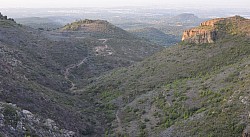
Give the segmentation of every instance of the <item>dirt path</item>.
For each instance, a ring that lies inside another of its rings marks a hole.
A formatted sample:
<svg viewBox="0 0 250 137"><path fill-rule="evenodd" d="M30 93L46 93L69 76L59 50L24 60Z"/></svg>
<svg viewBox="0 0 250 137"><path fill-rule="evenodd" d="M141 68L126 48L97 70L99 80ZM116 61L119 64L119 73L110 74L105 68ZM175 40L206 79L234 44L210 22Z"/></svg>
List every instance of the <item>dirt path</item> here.
<svg viewBox="0 0 250 137"><path fill-rule="evenodd" d="M73 81L69 79L70 72L71 70L76 68L80 66L86 61L88 57L86 57L78 63L69 65L70 66L66 67L64 74L65 79L69 81L71 84L71 88L68 90L72 91L77 89L76 85ZM108 45L106 45L106 42L109 40L107 39L97 39L104 42L101 43L105 44L106 48Z"/></svg>
<svg viewBox="0 0 250 137"><path fill-rule="evenodd" d="M104 42L102 43L104 44L109 40L107 39L97 39Z"/></svg>
<svg viewBox="0 0 250 137"><path fill-rule="evenodd" d="M119 116L119 110L117 110L116 114L116 118L118 125L118 129L117 127L118 132L121 132L122 131L122 127L121 120Z"/></svg>
<svg viewBox="0 0 250 137"><path fill-rule="evenodd" d="M65 70L64 75L65 79L69 81L71 84L70 92L71 91L72 91L76 89L77 88L75 84L72 80L69 79L70 71L75 68L80 66L86 61L88 57L85 58L78 63L76 64L72 64L68 66Z"/></svg>

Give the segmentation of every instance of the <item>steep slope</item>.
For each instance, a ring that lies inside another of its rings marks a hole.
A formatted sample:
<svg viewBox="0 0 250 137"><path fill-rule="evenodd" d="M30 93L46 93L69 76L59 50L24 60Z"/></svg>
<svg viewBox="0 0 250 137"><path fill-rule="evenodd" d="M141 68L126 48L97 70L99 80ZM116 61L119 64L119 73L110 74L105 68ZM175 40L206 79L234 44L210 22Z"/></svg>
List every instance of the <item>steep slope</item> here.
<svg viewBox="0 0 250 137"><path fill-rule="evenodd" d="M67 91L70 87L70 84L62 75L61 71L64 67L59 63L53 59L48 50L51 45L52 47L52 42L45 38L36 31L17 24L14 21L5 19L0 21L1 22L0 29L0 74L1 79L0 84L1 116L1 126L0 131L3 136L53 136L53 135L64 136L73 135L78 136L96 134L103 132L101 129L95 130L94 126L91 122L100 120L95 120L94 115L90 115L91 112L84 112L80 113L77 111L86 110L92 107L92 105L85 102L74 97ZM31 117L27 116L26 111Z"/></svg>
<svg viewBox="0 0 250 137"><path fill-rule="evenodd" d="M118 69L101 77L90 85L85 89L78 92L79 95L88 93L95 97L94 100L106 114L108 121L112 123L108 133L112 136L183 136L241 136L243 132L248 132L249 125L248 116L249 103L248 98L249 86L248 81L250 80L248 75L249 69L250 41L249 36L249 32L245 31L250 29L247 23L241 26L236 30L242 30L235 34L227 33L226 37L223 36L214 43L208 44L200 44L194 45L191 43L170 47L148 58L141 62L127 68ZM220 27L228 27L226 23Z"/></svg>
<svg viewBox="0 0 250 137"><path fill-rule="evenodd" d="M178 41L179 43L179 38L173 35L163 33L163 32L155 28L151 27L147 28L146 28L134 30L132 30L128 31L135 35L142 38L146 39L159 45L166 46L170 46L177 43Z"/></svg>

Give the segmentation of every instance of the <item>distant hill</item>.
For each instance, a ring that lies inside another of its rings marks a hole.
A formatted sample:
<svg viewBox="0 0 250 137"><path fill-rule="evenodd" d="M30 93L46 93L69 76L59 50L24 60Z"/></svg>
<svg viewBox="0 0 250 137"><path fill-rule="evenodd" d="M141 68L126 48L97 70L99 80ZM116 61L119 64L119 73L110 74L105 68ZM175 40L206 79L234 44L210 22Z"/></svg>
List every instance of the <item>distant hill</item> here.
<svg viewBox="0 0 250 137"><path fill-rule="evenodd" d="M172 35L163 33L163 32L157 29L152 27L150 27L146 28L133 30L128 31L131 32L133 34L134 34L139 37L143 38L160 45L165 46L170 46L175 44L179 42L180 42L180 41L179 37Z"/></svg>
<svg viewBox="0 0 250 137"><path fill-rule="evenodd" d="M196 22L202 20L200 18L193 14L189 13L184 13L180 14L171 18L172 21L181 22Z"/></svg>
<svg viewBox="0 0 250 137"><path fill-rule="evenodd" d="M124 30L104 20L94 20L84 19L86 20L82 20L71 23L66 25L59 30L62 32L78 32L85 35L90 35L96 37L103 37L103 35L106 37L113 37L125 39L129 39L133 38L133 36Z"/></svg>
<svg viewBox="0 0 250 137"><path fill-rule="evenodd" d="M151 26L158 29L166 34L173 35L177 37L175 38L181 39L182 35L182 32L187 29L190 28L194 27L198 25L202 22L206 20L207 19L204 19L200 18L193 14L189 13L182 13L184 14L179 14L174 16L161 19L162 20L152 25Z"/></svg>

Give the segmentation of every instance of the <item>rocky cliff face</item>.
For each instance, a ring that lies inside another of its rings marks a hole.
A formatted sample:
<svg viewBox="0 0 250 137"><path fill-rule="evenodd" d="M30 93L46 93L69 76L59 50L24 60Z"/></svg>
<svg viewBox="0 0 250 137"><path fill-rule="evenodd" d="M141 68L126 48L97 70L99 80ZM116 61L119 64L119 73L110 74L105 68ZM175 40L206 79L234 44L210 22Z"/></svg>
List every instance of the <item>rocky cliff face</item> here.
<svg viewBox="0 0 250 137"><path fill-rule="evenodd" d="M207 43L213 43L216 39L217 34L216 30L212 30L200 29L192 29L184 31L182 39L182 41L185 41L189 43L194 43L198 44Z"/></svg>
<svg viewBox="0 0 250 137"><path fill-rule="evenodd" d="M221 18L219 19L217 19L206 21L200 24L201 25L197 28L194 28L184 31L183 35L182 40L183 41L190 43L202 44L203 43L211 43L215 42L218 37L217 36L217 31L216 27L217 23L225 19Z"/></svg>

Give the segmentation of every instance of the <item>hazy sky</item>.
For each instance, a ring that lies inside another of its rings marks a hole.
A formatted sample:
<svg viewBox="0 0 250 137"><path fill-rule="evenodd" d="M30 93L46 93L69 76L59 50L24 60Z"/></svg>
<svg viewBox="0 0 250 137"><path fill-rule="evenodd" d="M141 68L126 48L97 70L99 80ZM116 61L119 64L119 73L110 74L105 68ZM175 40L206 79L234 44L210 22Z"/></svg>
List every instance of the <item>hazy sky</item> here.
<svg viewBox="0 0 250 137"><path fill-rule="evenodd" d="M250 0L0 0L0 8L13 8L17 7L34 8L58 8L63 7L61 8L70 7L108 7L127 6L159 6L168 8L171 7L186 7L197 8L201 7L228 8L250 8Z"/></svg>

